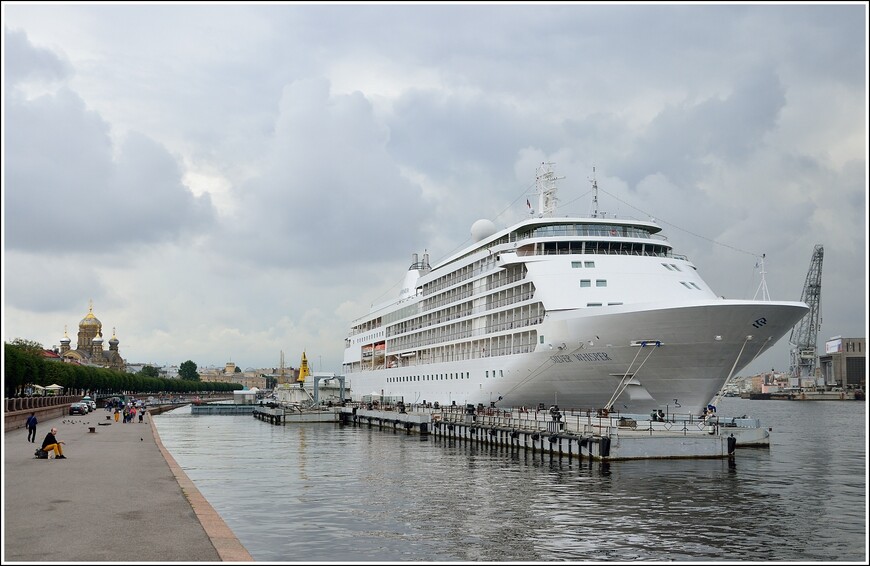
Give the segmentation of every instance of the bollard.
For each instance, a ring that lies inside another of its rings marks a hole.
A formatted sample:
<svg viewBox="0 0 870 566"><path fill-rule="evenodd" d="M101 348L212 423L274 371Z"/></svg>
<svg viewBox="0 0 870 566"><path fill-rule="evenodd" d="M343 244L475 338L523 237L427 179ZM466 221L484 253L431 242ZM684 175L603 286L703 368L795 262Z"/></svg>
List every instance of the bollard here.
<svg viewBox="0 0 870 566"><path fill-rule="evenodd" d="M96 432L96 428L94 427L89 427L89 433L94 433Z"/></svg>

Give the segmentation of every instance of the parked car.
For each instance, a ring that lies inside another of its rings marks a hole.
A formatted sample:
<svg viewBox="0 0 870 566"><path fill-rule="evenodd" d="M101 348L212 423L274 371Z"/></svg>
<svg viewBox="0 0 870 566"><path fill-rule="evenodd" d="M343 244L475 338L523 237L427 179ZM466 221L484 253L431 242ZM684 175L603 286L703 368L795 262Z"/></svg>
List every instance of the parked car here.
<svg viewBox="0 0 870 566"><path fill-rule="evenodd" d="M97 407L96 403L91 397L87 396L83 398L81 402L86 404L88 407L89 411L95 411Z"/></svg>
<svg viewBox="0 0 870 566"><path fill-rule="evenodd" d="M70 405L69 412L70 415L76 415L74 414L85 415L89 413L89 409L86 403L77 402L79 403L73 403Z"/></svg>

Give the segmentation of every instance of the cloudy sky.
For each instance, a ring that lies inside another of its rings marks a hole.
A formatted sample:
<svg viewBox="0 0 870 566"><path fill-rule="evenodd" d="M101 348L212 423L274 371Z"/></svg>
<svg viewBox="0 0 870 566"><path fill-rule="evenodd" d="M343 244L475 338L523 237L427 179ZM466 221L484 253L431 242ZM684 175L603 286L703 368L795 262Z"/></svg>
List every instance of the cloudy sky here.
<svg viewBox="0 0 870 566"><path fill-rule="evenodd" d="M773 300L800 300L815 244L824 244L820 348L826 338L867 336L867 4L828 5L545 5L56 4L3 2L3 339L31 339L50 347L58 345L66 327L73 342L91 299L107 339L114 329L127 362L277 367L283 349L287 365L297 366L304 349L316 370L340 372L344 338L351 321L397 293L413 253L428 250L434 263L470 243L470 225L485 217L501 228L524 217L537 165L550 160L560 176L560 214L586 214L591 210L590 177L595 166L603 212L659 221L677 253L686 253L715 292L729 298L754 298L761 283L756 257L766 253L767 285ZM788 334L770 351L742 373L789 367Z"/></svg>

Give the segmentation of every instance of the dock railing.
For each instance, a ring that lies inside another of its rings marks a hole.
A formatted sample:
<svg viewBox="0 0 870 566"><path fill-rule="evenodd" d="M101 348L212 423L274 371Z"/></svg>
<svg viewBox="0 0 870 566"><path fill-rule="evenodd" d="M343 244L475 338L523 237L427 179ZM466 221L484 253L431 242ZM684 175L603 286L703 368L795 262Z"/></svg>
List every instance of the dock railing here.
<svg viewBox="0 0 870 566"><path fill-rule="evenodd" d="M637 435L689 435L702 433L717 434L722 423L715 417L710 420L690 414L669 413L663 416L639 415L634 413L606 412L600 410L560 409L553 407L548 409L534 408L504 408L452 405L435 407L431 404L350 403L346 405L385 411L429 413L433 422L473 425L481 427L550 433L561 433L582 436L610 436L622 434Z"/></svg>
<svg viewBox="0 0 870 566"><path fill-rule="evenodd" d="M591 410L562 412L558 410L516 409L474 408L451 406L437 409L426 407L413 407L412 410L430 412L434 421L453 423L475 424L476 426L581 435L609 435L625 433L665 434L669 435L680 434L686 435L706 432L711 434L718 431L718 424L717 420L707 421L690 414L670 414L665 418L653 420L651 416L641 416L634 414L606 413Z"/></svg>

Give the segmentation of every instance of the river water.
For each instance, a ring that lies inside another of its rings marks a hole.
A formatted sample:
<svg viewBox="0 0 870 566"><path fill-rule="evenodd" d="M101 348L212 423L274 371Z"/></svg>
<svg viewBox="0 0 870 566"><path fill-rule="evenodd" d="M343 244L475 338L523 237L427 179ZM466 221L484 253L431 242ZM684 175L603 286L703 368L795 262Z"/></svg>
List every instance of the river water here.
<svg viewBox="0 0 870 566"><path fill-rule="evenodd" d="M864 402L753 401L728 397L719 404L720 416L755 416L772 429L770 448L739 448L734 459L652 460L601 463L492 447L373 428L322 424L275 426L247 416L192 416L188 407L153 417L164 445L256 561L275 562L497 562L730 561L867 562L867 509L866 406Z"/></svg>

